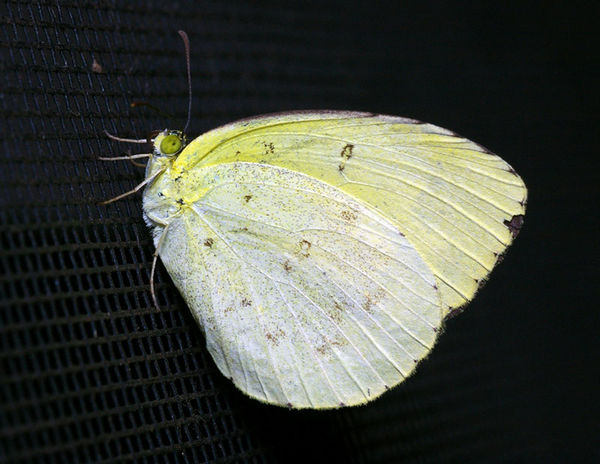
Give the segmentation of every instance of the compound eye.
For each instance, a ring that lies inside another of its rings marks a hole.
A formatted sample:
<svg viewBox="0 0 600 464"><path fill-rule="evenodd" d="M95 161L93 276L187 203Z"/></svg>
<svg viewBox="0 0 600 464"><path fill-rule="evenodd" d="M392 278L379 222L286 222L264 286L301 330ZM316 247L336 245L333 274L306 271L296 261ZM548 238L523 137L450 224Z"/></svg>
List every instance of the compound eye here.
<svg viewBox="0 0 600 464"><path fill-rule="evenodd" d="M177 153L182 147L182 140L177 134L171 134L164 137L160 144L160 152L166 155L171 155Z"/></svg>

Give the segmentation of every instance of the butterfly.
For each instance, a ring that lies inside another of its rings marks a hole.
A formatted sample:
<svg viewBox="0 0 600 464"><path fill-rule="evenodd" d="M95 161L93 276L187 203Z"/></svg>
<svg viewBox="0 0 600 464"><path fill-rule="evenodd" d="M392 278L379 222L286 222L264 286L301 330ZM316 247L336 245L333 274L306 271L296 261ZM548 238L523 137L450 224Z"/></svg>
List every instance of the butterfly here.
<svg viewBox="0 0 600 464"><path fill-rule="evenodd" d="M145 180L135 189L108 201L113 201L143 188L143 215L152 232L157 253L203 331L207 347L220 371L246 394L263 402L293 408L325 409L367 403L407 378L433 348L447 317L468 304L522 227L527 195L525 184L509 164L485 148L450 131L411 119L360 112L334 111L300 111L251 117L216 128L188 142L184 131L164 129L152 137L153 153L124 158L148 157ZM189 44L183 32L187 55L189 80Z"/></svg>

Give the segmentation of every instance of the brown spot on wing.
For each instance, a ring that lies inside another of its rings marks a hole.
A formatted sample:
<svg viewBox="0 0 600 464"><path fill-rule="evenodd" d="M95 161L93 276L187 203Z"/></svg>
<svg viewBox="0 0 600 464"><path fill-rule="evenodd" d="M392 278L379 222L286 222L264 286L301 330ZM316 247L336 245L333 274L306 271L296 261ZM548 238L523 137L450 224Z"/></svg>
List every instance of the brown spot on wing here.
<svg viewBox="0 0 600 464"><path fill-rule="evenodd" d="M287 272L291 271L292 267L289 262L289 260L286 260L283 265L284 270Z"/></svg>
<svg viewBox="0 0 600 464"><path fill-rule="evenodd" d="M252 197L252 195L246 195L243 197L246 203L248 203Z"/></svg>
<svg viewBox="0 0 600 464"><path fill-rule="evenodd" d="M347 210L345 210L341 212L341 217L345 220L349 222L354 222L355 220L356 222L357 216L354 212Z"/></svg>
<svg viewBox="0 0 600 464"><path fill-rule="evenodd" d="M252 303L252 301L244 297L241 302L242 306L246 306L246 307L251 305Z"/></svg>
<svg viewBox="0 0 600 464"><path fill-rule="evenodd" d="M338 301L334 301L333 304L333 308L329 308L327 309L327 313L330 318L337 323L341 323L343 319L344 312L344 308Z"/></svg>
<svg viewBox="0 0 600 464"><path fill-rule="evenodd" d="M513 237L514 238L516 238L520 231L524 222L524 216L522 215L516 215L512 217L510 221L506 220L505 219L503 223L507 226Z"/></svg>
<svg viewBox="0 0 600 464"><path fill-rule="evenodd" d="M371 296L368 294L367 293L365 300L364 305L363 303L363 308L366 312L370 313L372 309L373 303Z"/></svg>
<svg viewBox="0 0 600 464"><path fill-rule="evenodd" d="M299 242L299 254L300 254L305 257L309 257L310 255L310 249L312 245L309 241L308 241L304 239Z"/></svg>
<svg viewBox="0 0 600 464"><path fill-rule="evenodd" d="M496 264L500 264L503 260L506 252L508 250L504 250L503 252L499 254L494 252L494 256L496 257Z"/></svg>
<svg viewBox="0 0 600 464"><path fill-rule="evenodd" d="M465 304L452 308L448 308L449 312L448 313L445 317L445 320L447 320L454 317L459 314L463 312L467 304L466 302Z"/></svg>
<svg viewBox="0 0 600 464"><path fill-rule="evenodd" d="M265 155L275 154L274 153L275 149L274 146L275 145L271 142L267 143L268 142L262 142L265 149Z"/></svg>
<svg viewBox="0 0 600 464"><path fill-rule="evenodd" d="M371 313L373 312L373 307L377 305L382 299L385 295L385 291L380 286L373 294L367 293L365 296L365 301L363 305L363 308L366 312Z"/></svg>
<svg viewBox="0 0 600 464"><path fill-rule="evenodd" d="M319 354L324 355L327 353L329 346L328 348L327 344L320 344L322 345L318 345L315 349Z"/></svg>
<svg viewBox="0 0 600 464"><path fill-rule="evenodd" d="M214 240L212 238L208 238L204 241L204 245L208 247L212 247Z"/></svg>
<svg viewBox="0 0 600 464"><path fill-rule="evenodd" d="M354 145L352 144L346 144L343 148L340 154L340 155L342 159L338 167L339 171L343 171L345 168L346 162L352 157Z"/></svg>
<svg viewBox="0 0 600 464"><path fill-rule="evenodd" d="M353 144L346 144L342 150L341 153L341 157L346 159L350 159L352 156L352 154L354 146Z"/></svg>
<svg viewBox="0 0 600 464"><path fill-rule="evenodd" d="M282 330L278 328L277 329L271 332L266 332L265 335L266 339L273 345L278 345L281 337L283 337L287 334Z"/></svg>

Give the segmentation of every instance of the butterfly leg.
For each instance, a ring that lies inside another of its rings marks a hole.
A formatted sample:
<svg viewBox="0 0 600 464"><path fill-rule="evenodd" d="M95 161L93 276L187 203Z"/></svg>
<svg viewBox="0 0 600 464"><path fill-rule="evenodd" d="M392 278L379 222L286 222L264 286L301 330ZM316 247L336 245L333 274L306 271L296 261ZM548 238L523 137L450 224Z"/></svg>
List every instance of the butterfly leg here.
<svg viewBox="0 0 600 464"><path fill-rule="evenodd" d="M151 183L153 180L165 171L165 169L159 170L151 176L147 178L133 189L117 196L106 201L100 202L101 205L105 205L121 199L134 193L138 191L147 184Z"/></svg>
<svg viewBox="0 0 600 464"><path fill-rule="evenodd" d="M131 160L142 158L148 158L152 156L152 154L148 153L146 154L140 154L130 155L118 157L98 157L99 160L108 161L113 161L128 160L132 161L132 163L138 166L144 166L144 165L137 163L136 163Z"/></svg>
<svg viewBox="0 0 600 464"><path fill-rule="evenodd" d="M160 308L156 296L154 284L154 277L156 266L157 261L159 254L161 248L167 233L169 225L167 222L163 230L159 239L155 250L153 256L152 267L151 265L150 285L151 295L155 306L158 311Z"/></svg>

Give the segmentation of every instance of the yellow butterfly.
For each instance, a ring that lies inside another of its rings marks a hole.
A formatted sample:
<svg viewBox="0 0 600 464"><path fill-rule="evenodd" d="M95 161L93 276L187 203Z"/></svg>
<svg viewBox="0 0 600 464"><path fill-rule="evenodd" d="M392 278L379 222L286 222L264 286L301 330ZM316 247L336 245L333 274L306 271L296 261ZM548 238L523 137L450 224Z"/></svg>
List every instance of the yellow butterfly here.
<svg viewBox="0 0 600 464"><path fill-rule="evenodd" d="M247 395L267 403L297 408L332 408L366 403L404 380L431 351L447 316L469 302L522 226L527 192L523 181L506 162L479 145L442 128L405 118L357 112L303 111L253 117L214 129L188 143L183 132L164 129L153 138L153 152L147 164L143 195L144 216L153 233L156 251L204 332L208 349L221 372Z"/></svg>

